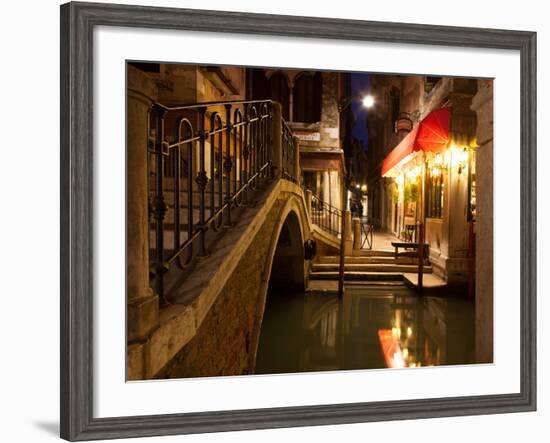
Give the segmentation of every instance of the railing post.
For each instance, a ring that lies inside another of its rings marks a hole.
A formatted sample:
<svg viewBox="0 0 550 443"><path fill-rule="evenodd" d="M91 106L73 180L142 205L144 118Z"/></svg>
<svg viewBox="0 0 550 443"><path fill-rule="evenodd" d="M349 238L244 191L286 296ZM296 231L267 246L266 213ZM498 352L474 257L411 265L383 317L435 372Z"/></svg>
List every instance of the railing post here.
<svg viewBox="0 0 550 443"><path fill-rule="evenodd" d="M305 192L305 196L306 208L308 213L312 219L313 221L312 208L312 191L308 189L307 188Z"/></svg>
<svg viewBox="0 0 550 443"><path fill-rule="evenodd" d="M342 230L340 242L340 256L339 265L338 296L343 298L344 292L344 287L345 265L346 246L347 244L346 236L348 229L351 237L351 229L350 225L351 219L351 215L349 211L345 210L342 214Z"/></svg>
<svg viewBox="0 0 550 443"><path fill-rule="evenodd" d="M359 252L361 248L361 226L360 219L354 217L353 222L353 255L359 255Z"/></svg>
<svg viewBox="0 0 550 443"><path fill-rule="evenodd" d="M199 170L195 180L199 188L200 195L199 198L199 227L201 230L199 236L199 247L198 256L206 256L206 246L205 239L207 227L205 223L205 208L206 204L205 199L205 192L208 181L208 179L205 167L205 141L206 137L205 126L206 106L199 109L200 114L199 117L199 134L200 138L199 145Z"/></svg>
<svg viewBox="0 0 550 443"><path fill-rule="evenodd" d="M243 132L242 151L241 160L242 158L241 167L241 174L243 178L241 186L247 186L243 194L243 201L246 205L248 202L248 197L249 189L247 185L249 177L249 168L250 146L249 134L250 130L249 113L249 104L245 102L243 109L243 117L244 125Z"/></svg>
<svg viewBox="0 0 550 443"><path fill-rule="evenodd" d="M164 182L165 156L163 151L164 133L164 121L165 109L158 105L154 105L152 111L155 122L155 195L153 202L153 217L155 221L155 250L156 254L155 265L155 289L162 304L167 304L164 292L164 275L166 270L164 260L164 218L168 209L165 201L164 192Z"/></svg>
<svg viewBox="0 0 550 443"><path fill-rule="evenodd" d="M148 202L148 170L147 166L148 146L148 135L145 129L149 127L149 109L156 97L157 93L155 85L148 78L135 68L128 66L127 125L127 188L131 190L127 195L127 219L132 221L127 226L127 338L129 342L136 342L145 340L149 333L158 326L159 318L159 304L158 297L151 288L149 277L149 225ZM129 365L133 364L130 358Z"/></svg>
<svg viewBox="0 0 550 443"><path fill-rule="evenodd" d="M348 209L342 212L342 216L344 225L343 227L344 243L344 251L346 255L351 255L352 251L352 232L351 213Z"/></svg>
<svg viewBox="0 0 550 443"><path fill-rule="evenodd" d="M297 184L300 185L301 179L300 153L300 149L299 148L300 144L300 140L297 136L293 136L294 148L293 170L294 176L295 179Z"/></svg>
<svg viewBox="0 0 550 443"><path fill-rule="evenodd" d="M231 116L231 112L232 104L225 104L226 134L226 146L225 159L223 164L224 170L226 174L226 184L224 204L226 205L226 213L225 226L229 227L232 225L231 214L231 177L233 162L231 158L231 133L232 129Z"/></svg>
<svg viewBox="0 0 550 443"><path fill-rule="evenodd" d="M281 104L273 101L273 108L272 131L273 136L272 141L272 166L274 170L274 177L277 179L281 178L283 169L282 146L283 142L282 137L282 113Z"/></svg>

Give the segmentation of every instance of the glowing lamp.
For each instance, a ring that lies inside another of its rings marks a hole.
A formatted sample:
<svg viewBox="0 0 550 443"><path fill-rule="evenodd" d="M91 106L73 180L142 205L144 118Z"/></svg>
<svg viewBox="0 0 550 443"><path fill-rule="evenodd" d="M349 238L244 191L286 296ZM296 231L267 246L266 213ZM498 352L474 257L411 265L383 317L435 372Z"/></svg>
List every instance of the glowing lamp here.
<svg viewBox="0 0 550 443"><path fill-rule="evenodd" d="M375 100L373 96L369 94L363 98L362 103L365 108L370 108L374 106L375 102Z"/></svg>

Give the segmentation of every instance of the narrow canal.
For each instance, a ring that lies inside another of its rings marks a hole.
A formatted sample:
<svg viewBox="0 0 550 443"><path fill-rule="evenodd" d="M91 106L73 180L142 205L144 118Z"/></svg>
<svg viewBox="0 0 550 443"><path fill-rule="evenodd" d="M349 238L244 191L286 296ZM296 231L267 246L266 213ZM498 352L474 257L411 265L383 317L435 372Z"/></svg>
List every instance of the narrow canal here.
<svg viewBox="0 0 550 443"><path fill-rule="evenodd" d="M266 374L314 371L411 367L442 365L468 364L474 362L474 302L461 297L430 295L419 296L413 291L401 285L393 286L346 286L346 295L340 300L335 293L321 292L309 292L289 293L273 290L268 294L266 307L260 336L255 373Z"/></svg>

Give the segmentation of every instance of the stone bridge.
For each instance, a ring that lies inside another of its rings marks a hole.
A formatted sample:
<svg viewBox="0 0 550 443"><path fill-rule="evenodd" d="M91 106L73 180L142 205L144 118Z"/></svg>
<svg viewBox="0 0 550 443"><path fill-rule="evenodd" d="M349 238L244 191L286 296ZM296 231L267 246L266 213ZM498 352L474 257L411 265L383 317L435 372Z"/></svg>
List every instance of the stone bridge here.
<svg viewBox="0 0 550 443"><path fill-rule="evenodd" d="M287 287L306 288L310 262L304 259L304 240L316 239L318 254L335 254L339 249L339 240L312 223L305 193L300 186L286 179L271 181L267 188L257 196L256 204L246 209L235 225L217 242L210 255L198 261L193 271L182 283L171 297L171 304L160 309L158 324L145 341L128 345L128 380L245 374L253 373L261 325L269 286L284 282Z"/></svg>
<svg viewBox="0 0 550 443"><path fill-rule="evenodd" d="M304 241L316 239L318 253L334 255L339 250L340 240L313 223L312 214L318 219L324 209L316 205L312 212L312 195L298 185L301 175L299 143L282 117L281 105L271 101L223 102L168 107L157 102L157 85L138 69L128 70L127 125L127 300L128 380L137 380L155 378L246 374L254 372L255 357L266 299L269 286L284 282L286 287L306 288L311 263L304 258Z"/></svg>

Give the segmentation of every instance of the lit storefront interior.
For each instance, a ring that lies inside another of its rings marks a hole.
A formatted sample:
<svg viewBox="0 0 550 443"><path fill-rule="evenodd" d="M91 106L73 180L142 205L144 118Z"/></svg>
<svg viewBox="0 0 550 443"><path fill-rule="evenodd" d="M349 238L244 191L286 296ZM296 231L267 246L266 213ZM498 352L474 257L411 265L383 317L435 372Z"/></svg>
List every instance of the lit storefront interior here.
<svg viewBox="0 0 550 443"><path fill-rule="evenodd" d="M459 141L460 137L455 137L451 127L452 109L448 107L433 110L394 148L384 160L382 167L382 177L393 179L392 206L393 232L401 239L407 241L418 241L418 223L422 223L425 235L424 237L430 248L430 261L434 266L434 271L450 283L465 283L468 279L469 260L474 256L473 238L475 233L476 202L475 169L475 140Z"/></svg>

